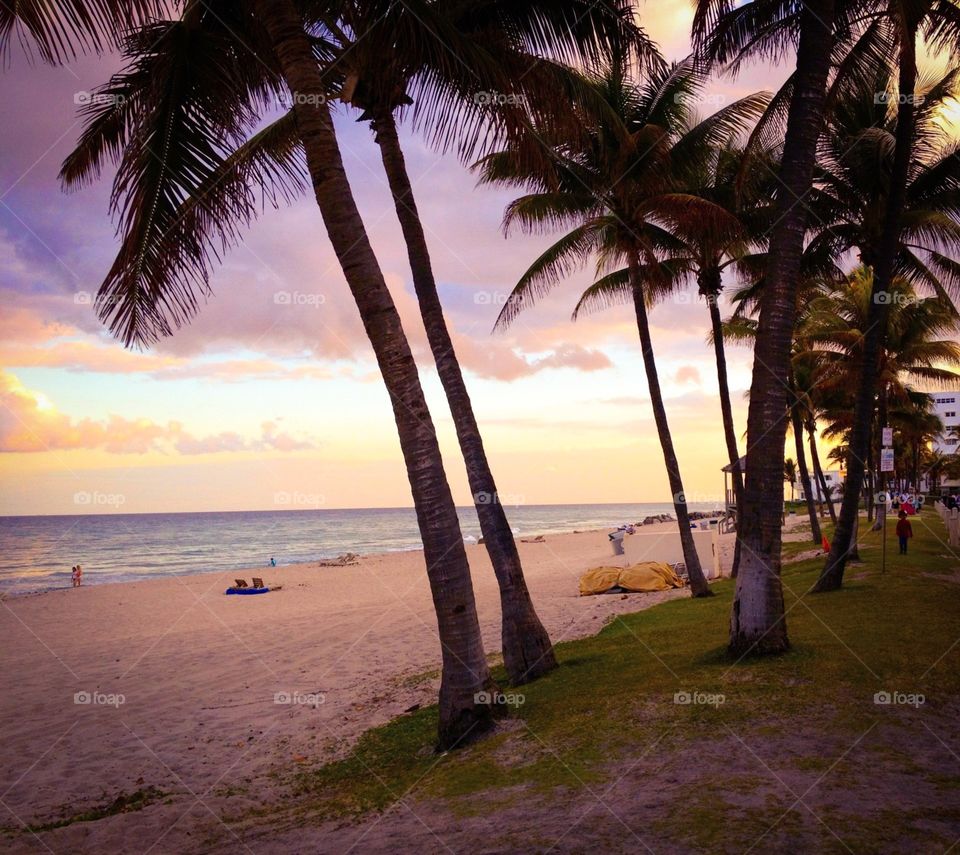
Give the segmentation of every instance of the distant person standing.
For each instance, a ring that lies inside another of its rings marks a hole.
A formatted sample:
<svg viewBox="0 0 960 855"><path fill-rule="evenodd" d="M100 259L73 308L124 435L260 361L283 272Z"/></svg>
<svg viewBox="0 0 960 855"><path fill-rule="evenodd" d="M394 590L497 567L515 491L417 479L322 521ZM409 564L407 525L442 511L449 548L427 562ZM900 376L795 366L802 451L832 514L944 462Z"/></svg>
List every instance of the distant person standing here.
<svg viewBox="0 0 960 855"><path fill-rule="evenodd" d="M82 582L82 567L78 564L72 568L72 587L76 588L81 586Z"/></svg>
<svg viewBox="0 0 960 855"><path fill-rule="evenodd" d="M276 561L274 557L271 557L270 562L270 566L272 567L276 567Z"/></svg>
<svg viewBox="0 0 960 855"><path fill-rule="evenodd" d="M908 546L908 540L913 537L912 526L905 511L901 510L899 516L896 528L896 534L899 540L899 554L906 555Z"/></svg>

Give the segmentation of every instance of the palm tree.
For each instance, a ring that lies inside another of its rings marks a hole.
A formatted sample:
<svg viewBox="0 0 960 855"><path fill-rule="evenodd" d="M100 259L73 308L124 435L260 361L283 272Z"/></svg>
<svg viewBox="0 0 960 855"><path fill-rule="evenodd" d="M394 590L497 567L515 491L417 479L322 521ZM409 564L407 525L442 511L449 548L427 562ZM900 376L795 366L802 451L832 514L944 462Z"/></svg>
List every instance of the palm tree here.
<svg viewBox="0 0 960 855"><path fill-rule="evenodd" d="M783 477L784 481L790 485L791 493L791 497L790 501L793 502L795 495L795 486L797 475L796 462L790 457L784 459L784 473Z"/></svg>
<svg viewBox="0 0 960 855"><path fill-rule="evenodd" d="M878 401L871 418L871 433L875 443L870 456L878 462L880 428L890 422L909 430L920 429L924 436L931 437L937 429L924 418L929 398L912 392L909 381L942 386L956 382L958 374L947 366L960 366L960 345L954 339L960 319L952 303L939 297L919 298L909 282L901 277L890 284L891 308L884 333L884 348L878 356ZM824 286L820 296L809 302L809 319L803 328L804 339L817 357L817 385L833 402L824 414L833 421L828 429L830 434L847 440L854 430L853 395L859 384L866 327L870 323L873 289L872 277L869 270L860 267L840 287ZM914 458L913 469L915 482L920 462ZM882 525L883 506L876 526ZM845 489L851 489L848 479Z"/></svg>
<svg viewBox="0 0 960 855"><path fill-rule="evenodd" d="M781 556L782 466L788 411L787 383L796 310L796 290L805 235L806 209L801 202L810 190L834 43L838 1L824 0L790 3L765 0L736 4L730 0L697 0L693 32L699 51L710 64L727 64L754 50L782 58L797 33L796 58L779 179L783 192L778 194L770 241L760 315L760 330L756 341L748 417L745 494L739 535L744 547L733 603L729 647L734 655L781 652L789 647L780 577Z"/></svg>
<svg viewBox="0 0 960 855"><path fill-rule="evenodd" d="M820 510L822 514L825 500L832 523L836 524L836 512L833 501L832 488L828 485L821 465L817 444L817 424L824 398L823 392L818 382L818 354L807 347L804 335L804 331L810 320L809 302L805 302L800 315L795 336L794 354L792 360L793 391L797 398L795 405L802 425L806 432L809 445L811 463L818 490ZM822 538L817 537L815 542L820 543Z"/></svg>
<svg viewBox="0 0 960 855"><path fill-rule="evenodd" d="M811 527L811 540L819 545L822 541L822 534L815 504L816 499L810 476L804 445L806 423L809 417L809 399L806 387L810 376L806 360L800 358L798 340L795 339L791 371L788 377L789 390L788 415L794 438L796 459L791 464L795 476L799 477ZM735 292L733 298L737 306L734 315L721 324L721 335L729 341L755 342L758 332L758 321L747 314L751 308L756 309L756 285L744 285ZM800 303L805 303L811 286L806 282ZM797 328L802 328L803 319Z"/></svg>
<svg viewBox="0 0 960 855"><path fill-rule="evenodd" d="M236 240L238 222L250 218L253 191L246 183L234 184L234 194L211 202L196 193L225 155L250 133L266 102L286 89L293 94L293 112L318 206L364 325L389 393L412 491L437 618L443 661L440 695L439 746L454 747L492 727L493 710L488 700L491 678L482 643L470 574L456 511L414 359L347 182L315 51L323 48L307 37L298 8L288 0L256 0L249 9L241 4L188 3L180 20L156 22L138 30L128 42L132 63L127 75L142 78L145 100L125 103L87 130L81 144L95 173L106 157L120 160L112 197L124 234L120 253L98 295L99 312L126 344L145 344L185 323L197 308L196 289L204 289L218 240L227 245ZM193 232L185 231L181 204L191 197L198 200L193 206ZM270 164L284 188L295 182L282 165ZM77 163L67 164L66 177L84 173ZM95 131L105 129L106 144L98 146Z"/></svg>
<svg viewBox="0 0 960 855"><path fill-rule="evenodd" d="M313 30L316 45L321 45L322 71L331 91L359 109L374 129L405 240L424 325L454 419L483 536L500 587L504 660L510 681L522 684L557 665L548 636L537 616L525 582L516 545L498 494L437 292L423 228L419 219L393 113L411 103L418 122L444 143L460 138L466 151L472 150L493 121L525 130L526 110L499 111L491 118L482 96L517 79L532 89L550 91L572 81L561 66L526 53L522 40L535 28L540 34L538 44L568 55L605 41L635 44L642 56L645 42L641 34L606 6L563 11L537 3L488 4L481 15L474 10L467 18L468 27L487 35L509 25L509 31L494 41L482 42L462 27L463 9L429 3L392 5L386 12L361 4L346 5L341 20L322 19ZM292 111L231 153L197 191L208 206L218 199L226 203L236 184L252 174L264 182L276 166L283 165L284 177L299 170L297 128ZM182 219L188 222L195 199L185 201ZM518 95L517 103L530 103L532 96ZM272 189L272 195L283 195L283 187ZM263 163L272 168L262 175Z"/></svg>
<svg viewBox="0 0 960 855"><path fill-rule="evenodd" d="M899 470L901 489L920 492L921 475L935 459L931 444L944 431L944 423L934 411L930 396L921 392L910 392L905 400L890 407L889 420L894 429L896 459L900 462Z"/></svg>
<svg viewBox="0 0 960 855"><path fill-rule="evenodd" d="M807 433L811 456L811 460L821 497L821 511L825 502L832 523L836 524L837 518L836 510L834 506L834 487L828 483L821 464L817 442L817 423L815 415L808 411L808 417L805 421L805 426Z"/></svg>
<svg viewBox="0 0 960 855"><path fill-rule="evenodd" d="M850 437L847 479L852 489L845 494L831 550L814 590L820 592L838 589L842 584L847 551L858 511L853 497L862 485L869 446L869 433L875 402L877 371L890 304L883 299L898 272L907 190L913 165L916 125L917 39L921 32L934 47L945 47L955 54L960 44L960 18L954 4L937 0L889 0L883 13L898 37L898 75L896 121L892 162L883 209L879 248L875 261L873 300L862 353L863 362Z"/></svg>
<svg viewBox="0 0 960 855"><path fill-rule="evenodd" d="M939 495L941 478L949 462L949 456L939 451L932 451L924 462L926 465L925 474L929 480L930 490L933 494Z"/></svg>
<svg viewBox="0 0 960 855"><path fill-rule="evenodd" d="M473 151L485 126L489 145L490 125L470 116L492 100L488 93L512 90L505 104L540 106L559 86L563 70L527 52L526 43L535 42L539 50L554 50L567 61L588 62L599 44L637 49L641 55L652 47L624 14L629 7L577 2L564 8L542 3L493 2L470 10L430 2L412 11L405 3L391 7L389 14L371 17L363 4L350 4L341 22L328 26L330 39L340 43L329 67L347 78L341 96L371 122L406 245L421 316L455 426L482 533L500 588L504 663L511 683L522 684L557 666L549 638L536 613L527 588L515 540L498 492L438 295L425 233L416 205L397 130L395 114L410 104L436 140L461 139L461 153ZM498 110L500 123L526 133L527 110Z"/></svg>
<svg viewBox="0 0 960 855"><path fill-rule="evenodd" d="M679 244L671 250L671 262L678 274L677 288L687 279L695 279L700 295L707 304L710 320L710 339L713 345L717 371L722 423L738 513L743 504L743 479L732 407L719 302L723 288L723 274L743 266L751 273L750 265L743 265L749 245L762 239L771 194L770 171L755 170L759 178L746 187L736 181L743 165L744 151L736 146L736 140L731 137L703 155L673 164L680 186L687 192L721 207L740 220L742 232L735 241L717 240L715 234L708 230L674 233ZM749 100L741 103L745 113L768 106L768 93L758 93ZM738 574L742 543L737 537L731 573L734 578Z"/></svg>
<svg viewBox="0 0 960 855"><path fill-rule="evenodd" d="M581 144L552 140L556 159L549 169L538 162L532 169L521 148L509 149L481 160L482 181L524 185L533 191L510 204L505 217L505 230L516 224L533 231L568 225L574 227L532 264L510 295L496 324L500 329L512 322L519 312L550 291L559 279L597 254L600 260L597 281L585 292L574 313L627 300L633 304L653 410L675 506L693 596L710 595L693 543L682 481L663 402L648 321L648 307L695 269L688 251L698 230L708 231L715 246L731 245L741 226L736 217L717 204L684 191L677 166L711 158L717 145L745 127L762 110L763 96L752 96L729 106L700 123L693 121L690 103L704 80L688 62L651 70L642 82L633 81L624 65L616 61L602 73L586 77L609 107L602 117L583 116L590 137Z"/></svg>
<svg viewBox="0 0 960 855"><path fill-rule="evenodd" d="M822 542L822 535L816 505L816 500L807 464L804 445L805 431L802 399L797 389L796 381L791 371L789 381L791 394L790 411L790 420L795 443L797 467L800 477L811 527L811 540L818 545Z"/></svg>
<svg viewBox="0 0 960 855"><path fill-rule="evenodd" d="M863 263L874 266L883 248L883 222L888 192L890 163L896 143L896 116L889 108L889 99L877 97L890 87L889 69L884 65L870 74L835 82L831 110L821 143L816 187L811 199L814 212L811 246L841 256L855 250ZM922 77L916 86L923 96L915 115L914 163L909 177L902 220L902 239L898 263L899 272L921 289L947 298L957 288L957 265L952 259L960 234L955 219L956 143L939 119L944 107L957 93L958 76L956 68L939 77ZM867 426L868 460L878 461L879 451L877 424ZM866 493L872 496L875 468L865 462ZM868 520L874 519L873 501L867 507ZM847 412L853 409L852 400L842 402Z"/></svg>

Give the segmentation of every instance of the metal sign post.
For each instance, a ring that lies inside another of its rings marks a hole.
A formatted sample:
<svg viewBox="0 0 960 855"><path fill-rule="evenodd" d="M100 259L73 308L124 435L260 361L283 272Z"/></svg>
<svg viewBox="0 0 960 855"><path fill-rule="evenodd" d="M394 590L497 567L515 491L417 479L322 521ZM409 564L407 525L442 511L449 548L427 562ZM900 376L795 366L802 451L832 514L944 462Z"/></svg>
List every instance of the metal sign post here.
<svg viewBox="0 0 960 855"><path fill-rule="evenodd" d="M886 569L886 560L887 544L886 529L887 515L886 511L887 499L887 495L885 491L880 491L876 496L875 504L878 506L884 506L883 524L881 529L882 547L882 556L881 573L885 575Z"/></svg>
<svg viewBox="0 0 960 855"><path fill-rule="evenodd" d="M881 532L882 540L882 561L881 574L886 572L887 528L887 515L886 473L895 471L894 450L891 446L893 441L893 431L891 427L882 427L882 443L880 467L881 476L881 491L878 495L878 505L882 502L884 506L883 523Z"/></svg>

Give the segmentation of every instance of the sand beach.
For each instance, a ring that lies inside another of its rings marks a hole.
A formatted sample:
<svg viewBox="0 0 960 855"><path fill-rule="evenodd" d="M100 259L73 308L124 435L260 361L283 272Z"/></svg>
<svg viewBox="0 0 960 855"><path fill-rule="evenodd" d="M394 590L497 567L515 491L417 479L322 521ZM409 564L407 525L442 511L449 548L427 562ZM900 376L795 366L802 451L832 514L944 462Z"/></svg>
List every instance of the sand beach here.
<svg viewBox="0 0 960 855"><path fill-rule="evenodd" d="M218 816L270 803L275 770L300 764L317 765L343 755L361 734L417 705L434 703L439 679L439 646L421 551L362 555L354 565L327 568L315 563L264 569L254 574L283 589L254 597L223 596L238 572L228 571L62 590L6 599L0 608L6 688L2 700L5 731L0 759L8 828L49 825L132 792L163 793L162 799L141 810L16 837L11 845L23 851L192 851L201 839L229 844L230 837ZM519 542L527 580L542 620L556 643L596 633L612 615L641 610L670 598L687 596L686 590L580 598L576 583L584 569L611 562L606 530L546 536L543 542ZM467 545L486 650L493 655L499 650L499 592L483 545ZM728 568L733 537L725 536L722 546ZM642 531L672 530L676 523L656 523Z"/></svg>

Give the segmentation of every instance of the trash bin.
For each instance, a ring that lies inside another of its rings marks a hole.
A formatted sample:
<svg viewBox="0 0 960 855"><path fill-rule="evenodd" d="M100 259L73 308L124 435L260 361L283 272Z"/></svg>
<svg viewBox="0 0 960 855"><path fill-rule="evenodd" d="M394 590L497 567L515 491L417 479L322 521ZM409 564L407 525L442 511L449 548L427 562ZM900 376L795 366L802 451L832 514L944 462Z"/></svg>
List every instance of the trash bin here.
<svg viewBox="0 0 960 855"><path fill-rule="evenodd" d="M610 533L608 536L611 543L614 555L623 555L624 553L623 541L625 534L624 530L619 530Z"/></svg>

